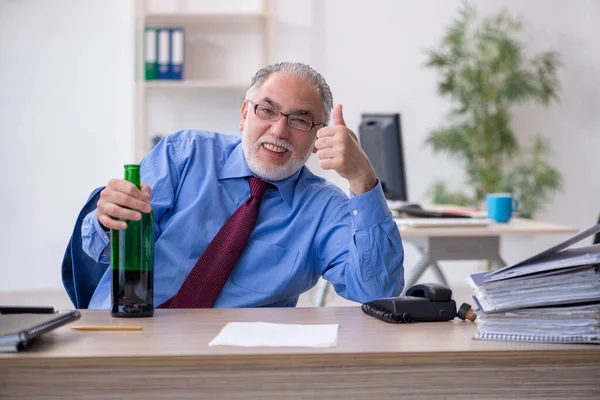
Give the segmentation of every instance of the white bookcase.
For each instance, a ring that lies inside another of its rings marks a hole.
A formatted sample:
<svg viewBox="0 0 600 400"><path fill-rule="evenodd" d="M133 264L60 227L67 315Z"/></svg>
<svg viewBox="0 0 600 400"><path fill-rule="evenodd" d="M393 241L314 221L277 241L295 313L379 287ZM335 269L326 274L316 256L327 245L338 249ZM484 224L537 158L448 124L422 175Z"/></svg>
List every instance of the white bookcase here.
<svg viewBox="0 0 600 400"><path fill-rule="evenodd" d="M238 133L239 109L252 75L260 68L271 62L272 12L269 0L135 0L135 40L136 44L134 101L135 105L135 158L139 161L152 148L152 137L190 128L213 130L225 133ZM185 34L185 55L183 80L144 80L144 30L146 26L153 27L183 27Z"/></svg>

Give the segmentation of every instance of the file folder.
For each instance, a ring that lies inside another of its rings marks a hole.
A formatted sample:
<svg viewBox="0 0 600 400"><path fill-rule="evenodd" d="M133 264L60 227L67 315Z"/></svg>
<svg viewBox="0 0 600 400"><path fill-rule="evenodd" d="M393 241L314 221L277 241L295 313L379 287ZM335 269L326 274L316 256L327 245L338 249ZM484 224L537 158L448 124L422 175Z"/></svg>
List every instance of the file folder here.
<svg viewBox="0 0 600 400"><path fill-rule="evenodd" d="M179 80L183 79L184 64L185 54L185 36L183 28L174 28L170 30L171 38L171 52L170 65L171 69L170 74L170 79Z"/></svg>
<svg viewBox="0 0 600 400"><path fill-rule="evenodd" d="M145 80L153 80L157 79L157 32L156 28L146 27L144 34L144 53L145 75Z"/></svg>
<svg viewBox="0 0 600 400"><path fill-rule="evenodd" d="M574 245L600 231L600 223L548 249L514 265L490 272L485 272L471 275L468 281L474 293L473 297L479 308L477 322L479 330L474 339L574 343L600 343L600 244L576 247Z"/></svg>
<svg viewBox="0 0 600 400"><path fill-rule="evenodd" d="M474 339L490 340L530 341L539 342L564 343L600 343L600 303L585 303L572 305L529 308L481 315L476 321L479 329Z"/></svg>
<svg viewBox="0 0 600 400"><path fill-rule="evenodd" d="M170 56L171 52L170 45L170 33L169 29L165 28L157 28L158 44L158 64L157 79L170 79Z"/></svg>

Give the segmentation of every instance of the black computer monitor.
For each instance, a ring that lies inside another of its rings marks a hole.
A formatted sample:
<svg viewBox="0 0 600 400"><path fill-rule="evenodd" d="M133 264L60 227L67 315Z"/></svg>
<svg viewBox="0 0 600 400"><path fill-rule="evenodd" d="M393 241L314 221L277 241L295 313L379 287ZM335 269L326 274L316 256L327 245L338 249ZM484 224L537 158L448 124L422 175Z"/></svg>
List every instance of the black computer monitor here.
<svg viewBox="0 0 600 400"><path fill-rule="evenodd" d="M401 134L400 114L395 113L393 114L362 114L359 132L361 146L368 157L382 185L385 196L389 200L407 201L407 193L402 141Z"/></svg>

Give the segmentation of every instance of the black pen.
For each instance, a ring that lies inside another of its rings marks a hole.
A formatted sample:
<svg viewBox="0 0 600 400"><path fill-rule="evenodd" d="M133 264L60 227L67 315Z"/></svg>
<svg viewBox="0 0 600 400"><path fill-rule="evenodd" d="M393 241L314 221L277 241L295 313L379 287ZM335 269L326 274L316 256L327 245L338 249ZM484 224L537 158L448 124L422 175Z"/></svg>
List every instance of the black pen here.
<svg viewBox="0 0 600 400"><path fill-rule="evenodd" d="M55 313L54 307L45 307L23 306L0 306L0 314L48 314Z"/></svg>

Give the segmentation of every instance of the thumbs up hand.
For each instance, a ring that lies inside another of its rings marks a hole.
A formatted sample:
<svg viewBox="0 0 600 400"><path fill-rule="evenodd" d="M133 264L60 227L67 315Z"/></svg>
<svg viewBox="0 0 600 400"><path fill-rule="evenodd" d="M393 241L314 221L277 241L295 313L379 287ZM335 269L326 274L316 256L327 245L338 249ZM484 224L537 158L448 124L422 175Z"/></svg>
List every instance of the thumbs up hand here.
<svg viewBox="0 0 600 400"><path fill-rule="evenodd" d="M332 115L333 125L327 126L319 129L315 143L314 151L319 159L321 168L326 170L333 169L341 176L349 181L351 191L357 195L365 193L373 189L377 183L376 175L366 155L361 148L356 135L347 127L343 118L342 105L338 104L334 109Z"/></svg>

